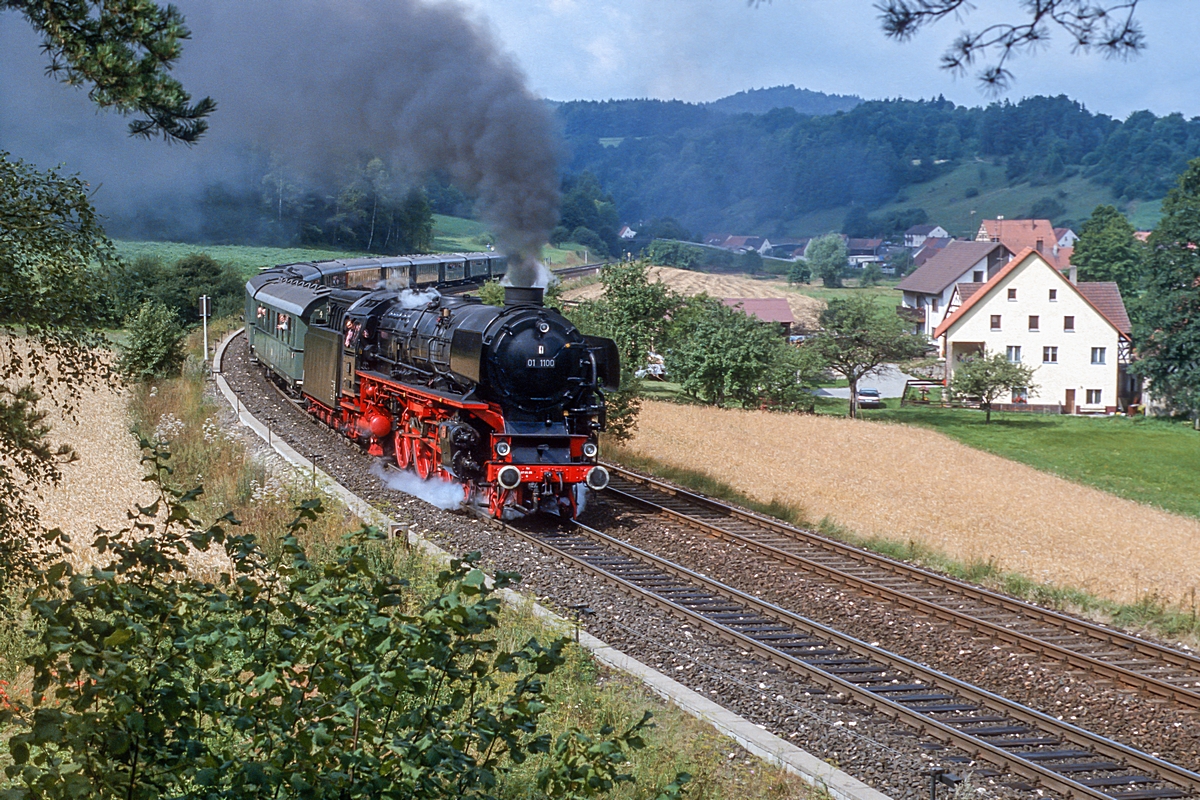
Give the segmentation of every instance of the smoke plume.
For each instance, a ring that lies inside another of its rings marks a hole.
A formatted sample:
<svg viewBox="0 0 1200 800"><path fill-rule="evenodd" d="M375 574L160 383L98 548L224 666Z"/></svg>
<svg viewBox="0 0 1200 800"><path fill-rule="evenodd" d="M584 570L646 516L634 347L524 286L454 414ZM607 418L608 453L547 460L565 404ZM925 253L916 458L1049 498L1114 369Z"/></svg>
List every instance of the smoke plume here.
<svg viewBox="0 0 1200 800"><path fill-rule="evenodd" d="M296 0L248 3L243 0L178 0L193 35L175 72L195 97L210 95L219 103L208 134L195 148L168 147L159 142L129 141L121 118L95 112L82 93L46 78L37 39L15 14L0 14L0 81L6 96L0 112L0 147L43 165L61 164L106 187L96 198L103 211L134 197L153 207L155 196L177 196L197 185L253 186L262 179L248 154L270 152L317 180L336 175L347 161L366 155L383 157L415 182L436 169L477 199L478 212L496 233L498 249L510 255L509 277L515 286L534 285L540 274L534 259L558 218L557 146L551 112L526 88L523 73L482 26L457 4L401 0Z"/></svg>

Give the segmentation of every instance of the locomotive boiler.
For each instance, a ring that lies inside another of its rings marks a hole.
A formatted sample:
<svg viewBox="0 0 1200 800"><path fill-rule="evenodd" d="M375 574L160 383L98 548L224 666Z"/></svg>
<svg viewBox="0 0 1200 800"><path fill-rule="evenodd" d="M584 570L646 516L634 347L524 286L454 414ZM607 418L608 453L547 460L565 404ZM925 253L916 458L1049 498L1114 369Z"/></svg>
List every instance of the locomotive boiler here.
<svg viewBox="0 0 1200 800"><path fill-rule="evenodd" d="M608 483L608 473L598 462L598 435L605 427L604 391L615 388L620 378L616 345L609 339L584 335L554 309L544 306L541 289L507 287L504 307L489 306L472 297L443 295L435 290L353 289L297 279L297 270L279 269L259 274L247 284L246 324L251 354L317 418L363 445L371 455L391 457L399 468L413 470L423 479L438 478L462 482L466 500L485 506L497 518L510 509L526 512L548 507L574 517L586 489L601 490Z"/></svg>

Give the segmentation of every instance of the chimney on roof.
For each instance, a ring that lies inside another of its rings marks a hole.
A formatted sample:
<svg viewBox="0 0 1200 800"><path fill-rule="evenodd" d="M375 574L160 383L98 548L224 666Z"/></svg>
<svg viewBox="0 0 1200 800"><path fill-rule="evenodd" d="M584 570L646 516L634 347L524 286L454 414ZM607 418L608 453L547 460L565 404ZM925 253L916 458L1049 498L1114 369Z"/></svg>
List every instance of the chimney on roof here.
<svg viewBox="0 0 1200 800"><path fill-rule="evenodd" d="M1077 284L1077 269L1075 265L1070 265L1069 270L1069 281L1073 284Z"/></svg>

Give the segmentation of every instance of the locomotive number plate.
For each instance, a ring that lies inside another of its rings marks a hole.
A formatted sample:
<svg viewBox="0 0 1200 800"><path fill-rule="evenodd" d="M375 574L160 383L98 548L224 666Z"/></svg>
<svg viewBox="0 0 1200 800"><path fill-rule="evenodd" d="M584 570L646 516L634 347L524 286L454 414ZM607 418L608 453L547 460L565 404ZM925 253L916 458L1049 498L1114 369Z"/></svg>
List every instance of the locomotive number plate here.
<svg viewBox="0 0 1200 800"><path fill-rule="evenodd" d="M527 360L527 367L532 368L553 368L555 365L555 358L545 359L531 358Z"/></svg>

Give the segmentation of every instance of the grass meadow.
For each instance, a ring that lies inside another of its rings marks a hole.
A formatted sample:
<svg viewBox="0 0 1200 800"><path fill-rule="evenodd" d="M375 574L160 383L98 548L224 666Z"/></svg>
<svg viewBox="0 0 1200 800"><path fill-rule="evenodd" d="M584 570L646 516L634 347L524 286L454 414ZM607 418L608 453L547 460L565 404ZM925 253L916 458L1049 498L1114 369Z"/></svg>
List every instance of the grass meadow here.
<svg viewBox="0 0 1200 800"><path fill-rule="evenodd" d="M1200 435L1186 422L1140 417L1087 417L1017 413L993 413L991 424L985 424L982 411L921 406L875 410L863 409L864 419L903 423L937 431L964 444L1112 494L1180 514L1200 518Z"/></svg>

